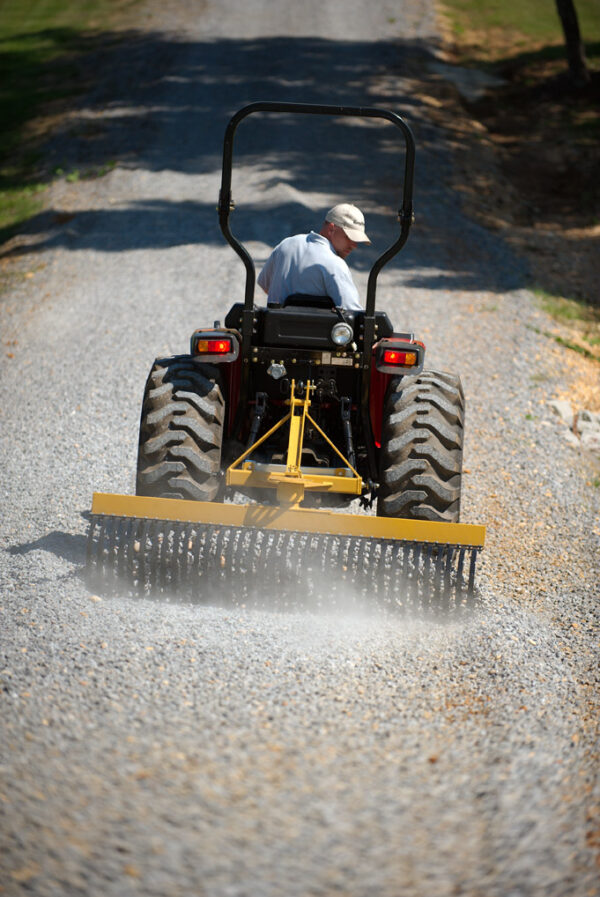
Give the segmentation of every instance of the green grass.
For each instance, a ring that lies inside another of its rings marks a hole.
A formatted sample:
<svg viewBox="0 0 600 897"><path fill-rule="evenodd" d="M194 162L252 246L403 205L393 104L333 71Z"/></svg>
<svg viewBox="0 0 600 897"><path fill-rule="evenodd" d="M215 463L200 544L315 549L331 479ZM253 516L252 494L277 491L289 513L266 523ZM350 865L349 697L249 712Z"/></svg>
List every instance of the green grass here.
<svg viewBox="0 0 600 897"><path fill-rule="evenodd" d="M574 343L566 339L561 336L536 327L532 325L526 324L525 327L535 333L541 335L557 343L557 344L569 349L587 358L598 361L598 359L593 353L582 346ZM533 377L530 379L534 382L542 382Z"/></svg>
<svg viewBox="0 0 600 897"><path fill-rule="evenodd" d="M107 34L117 23L121 14L138 0L17 0L0 0L0 166L0 239L7 238L22 223L38 211L42 204L43 190L51 178L35 150L44 130L38 126L40 121L57 107L58 102L75 94L79 82L77 60L100 40L107 40Z"/></svg>
<svg viewBox="0 0 600 897"><path fill-rule="evenodd" d="M0 189L0 232L16 227L38 212L42 204L42 195L47 185L43 183L30 183L25 186L19 185L13 187L7 186Z"/></svg>
<svg viewBox="0 0 600 897"><path fill-rule="evenodd" d="M543 309L559 322L569 325L576 325L588 331L586 338L591 345L600 345L600 308L578 300L553 295L538 287L534 287L533 292L537 297Z"/></svg>
<svg viewBox="0 0 600 897"><path fill-rule="evenodd" d="M565 336L554 334L547 334L558 343L590 359L600 361L600 307L573 299L553 295L542 289L535 287L533 291L543 309L559 324L563 324L567 331ZM575 344L571 337L572 333L578 336Z"/></svg>
<svg viewBox="0 0 600 897"><path fill-rule="evenodd" d="M479 51L482 59L488 58L492 62L497 53L503 54L509 45L513 52L525 52L533 46L543 44L549 45L563 43L563 33L554 0L466 0L442 0L442 4L457 39L460 43L465 35L472 36L478 33L489 36L493 33L493 41L486 40L484 35ZM596 0L575 0L582 38L586 46L600 42L600 3Z"/></svg>

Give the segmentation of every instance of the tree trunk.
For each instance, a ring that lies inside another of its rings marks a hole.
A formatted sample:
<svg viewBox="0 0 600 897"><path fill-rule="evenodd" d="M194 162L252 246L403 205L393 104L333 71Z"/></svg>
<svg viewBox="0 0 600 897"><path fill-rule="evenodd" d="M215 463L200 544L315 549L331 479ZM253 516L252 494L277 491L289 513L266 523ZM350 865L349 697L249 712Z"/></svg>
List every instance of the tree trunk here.
<svg viewBox="0 0 600 897"><path fill-rule="evenodd" d="M589 83L590 75L586 60L584 46L581 38L577 13L574 6L573 0L555 0L564 33L570 74L574 84L578 87L582 87Z"/></svg>

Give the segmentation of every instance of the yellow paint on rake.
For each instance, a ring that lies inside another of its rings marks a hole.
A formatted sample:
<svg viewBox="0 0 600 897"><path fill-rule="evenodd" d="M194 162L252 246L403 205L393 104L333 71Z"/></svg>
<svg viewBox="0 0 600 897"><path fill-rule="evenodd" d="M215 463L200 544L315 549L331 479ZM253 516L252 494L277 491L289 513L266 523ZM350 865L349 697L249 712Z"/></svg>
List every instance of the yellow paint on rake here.
<svg viewBox="0 0 600 897"><path fill-rule="evenodd" d="M92 514L131 518L176 521L221 526L238 526L276 530L420 542L483 548L485 539L485 526L478 525L334 513L326 510L257 505L242 505L102 493L93 493Z"/></svg>

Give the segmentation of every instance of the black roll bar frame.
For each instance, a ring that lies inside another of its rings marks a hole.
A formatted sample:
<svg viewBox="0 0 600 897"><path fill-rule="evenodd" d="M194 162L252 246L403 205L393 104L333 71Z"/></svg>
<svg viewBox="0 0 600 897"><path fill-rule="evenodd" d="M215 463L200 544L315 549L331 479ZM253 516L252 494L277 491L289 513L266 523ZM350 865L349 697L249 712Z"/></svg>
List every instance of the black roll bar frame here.
<svg viewBox="0 0 600 897"><path fill-rule="evenodd" d="M391 122L400 129L404 137L406 154L405 159L402 205L397 214L401 228L399 237L374 263L369 275L365 311L365 317L372 317L375 310L376 283L379 272L405 244L413 219L413 189L415 146L413 134L406 122L396 113L374 107L361 107L264 101L249 104L238 111L230 120L225 132L223 150L222 176L218 208L220 227L227 241L241 258L246 268L245 310L251 310L254 304L255 270L253 260L241 242L233 235L229 223L229 217L234 208L231 191L234 134L241 121L251 114L263 112L311 114L339 117L380 118Z"/></svg>
<svg viewBox="0 0 600 897"><path fill-rule="evenodd" d="M234 208L231 191L234 134L242 119L254 113L314 114L336 117L379 118L391 122L403 133L405 148L405 159L402 204L398 212L400 231L398 238L375 261L369 274L363 324L363 369L361 397L361 411L371 479L377 480L377 467L374 444L369 425L369 376L372 347L376 341L375 320L375 301L377 277L380 271L400 250L406 242L413 219L413 191L415 146L413 134L405 121L396 113L374 107L361 107L265 101L259 101L245 106L232 116L225 131L223 150L222 175L218 206L219 223L224 237L242 260L246 269L245 299L242 315L242 357L245 362L249 360L254 322L255 265L247 250L231 231L229 217ZM248 368L243 363L240 390L240 402L233 429L237 433L241 420L241 410L247 398Z"/></svg>

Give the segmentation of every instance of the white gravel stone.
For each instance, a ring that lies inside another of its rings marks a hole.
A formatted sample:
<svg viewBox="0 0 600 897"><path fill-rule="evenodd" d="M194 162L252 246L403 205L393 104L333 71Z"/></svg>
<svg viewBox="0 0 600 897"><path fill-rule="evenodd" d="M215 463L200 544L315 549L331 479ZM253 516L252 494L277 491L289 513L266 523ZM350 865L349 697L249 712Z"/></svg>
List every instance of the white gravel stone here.
<svg viewBox="0 0 600 897"><path fill-rule="evenodd" d="M577 419L577 424L580 429L584 424L588 424L600 428L600 413L595 413L585 409L584 409L579 412Z"/></svg>
<svg viewBox="0 0 600 897"><path fill-rule="evenodd" d="M580 442L582 448L596 454L600 454L600 428L586 429L581 433Z"/></svg>
<svg viewBox="0 0 600 897"><path fill-rule="evenodd" d="M563 433L563 437L566 442L571 446L576 448L580 448L580 441L576 434L569 430L565 430Z"/></svg>
<svg viewBox="0 0 600 897"><path fill-rule="evenodd" d="M576 424L575 428L580 435L585 432L594 433L600 433L600 416L584 410L577 415Z"/></svg>
<svg viewBox="0 0 600 897"><path fill-rule="evenodd" d="M571 429L574 423L574 412L571 404L568 400L553 399L548 404L555 414Z"/></svg>

